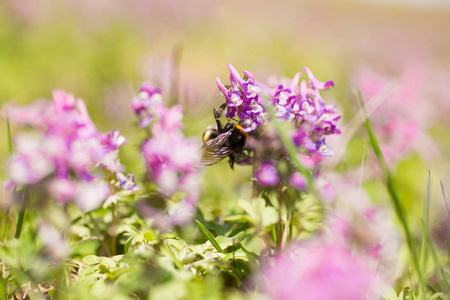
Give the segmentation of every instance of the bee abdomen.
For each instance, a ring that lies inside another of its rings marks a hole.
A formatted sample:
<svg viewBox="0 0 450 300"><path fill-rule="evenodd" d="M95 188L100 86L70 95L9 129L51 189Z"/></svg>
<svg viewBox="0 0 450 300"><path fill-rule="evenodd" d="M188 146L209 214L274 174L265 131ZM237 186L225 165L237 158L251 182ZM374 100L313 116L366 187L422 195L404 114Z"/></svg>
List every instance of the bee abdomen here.
<svg viewBox="0 0 450 300"><path fill-rule="evenodd" d="M206 142L215 138L219 135L218 132L219 131L211 126L209 126L204 132L202 138L203 144L207 143Z"/></svg>

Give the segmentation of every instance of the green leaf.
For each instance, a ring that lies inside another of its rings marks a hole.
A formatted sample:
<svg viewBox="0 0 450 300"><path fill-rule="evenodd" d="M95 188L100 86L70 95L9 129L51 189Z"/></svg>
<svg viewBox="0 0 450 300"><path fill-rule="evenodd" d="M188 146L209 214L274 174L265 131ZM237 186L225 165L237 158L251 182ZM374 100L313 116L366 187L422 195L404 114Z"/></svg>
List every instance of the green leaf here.
<svg viewBox="0 0 450 300"><path fill-rule="evenodd" d="M380 291L380 292L382 299L387 300L399 300L399 298L395 290L390 286L384 286Z"/></svg>
<svg viewBox="0 0 450 300"><path fill-rule="evenodd" d="M141 234L141 233L137 228L132 225L129 225L130 228L134 231L139 234Z"/></svg>
<svg viewBox="0 0 450 300"><path fill-rule="evenodd" d="M248 215L252 221L250 222L255 224L259 218L259 217L256 211L255 210L255 206L253 201L251 202L246 200L240 199L239 199L237 203L237 205L245 211Z"/></svg>
<svg viewBox="0 0 450 300"><path fill-rule="evenodd" d="M257 237L252 237L250 236L242 241L241 244L242 247L245 251L256 254L256 255L260 255L262 248L263 250L264 243L261 238Z"/></svg>
<svg viewBox="0 0 450 300"><path fill-rule="evenodd" d="M99 248L101 244L101 241L97 240L87 240L79 243L72 248L72 252L73 256L82 256L82 257L95 254Z"/></svg>
<svg viewBox="0 0 450 300"><path fill-rule="evenodd" d="M200 221L196 220L195 220L199 228L211 243L214 247L215 249L221 253L225 253L224 252L217 242L214 237L209 231Z"/></svg>
<svg viewBox="0 0 450 300"><path fill-rule="evenodd" d="M246 252L241 249L239 249L231 253L228 253L223 259L223 261L228 262L233 260L233 258L236 260L241 260L247 262L250 260L250 259Z"/></svg>
<svg viewBox="0 0 450 300"><path fill-rule="evenodd" d="M134 237L129 237L131 238L128 238L124 246L124 249L125 253L128 253L129 250Z"/></svg>
<svg viewBox="0 0 450 300"><path fill-rule="evenodd" d="M83 256L82 261L86 264L91 265L100 263L100 258L98 256L94 255L89 255L84 257Z"/></svg>
<svg viewBox="0 0 450 300"><path fill-rule="evenodd" d="M156 238L154 233L149 231L145 231L143 235L144 235L145 240L148 242L155 240L155 238Z"/></svg>
<svg viewBox="0 0 450 300"><path fill-rule="evenodd" d="M249 215L245 215L239 214L241 215L231 215L224 218L224 221L229 222L235 222L250 223L254 223L254 221Z"/></svg>
<svg viewBox="0 0 450 300"><path fill-rule="evenodd" d="M279 218L278 214L275 208L273 207L268 206L264 208L262 214L262 225L263 227L267 227L278 222L278 218Z"/></svg>
<svg viewBox="0 0 450 300"><path fill-rule="evenodd" d="M105 265L104 264L100 264L99 267L99 268L101 272L106 274L109 273L110 273L110 272L109 268Z"/></svg>

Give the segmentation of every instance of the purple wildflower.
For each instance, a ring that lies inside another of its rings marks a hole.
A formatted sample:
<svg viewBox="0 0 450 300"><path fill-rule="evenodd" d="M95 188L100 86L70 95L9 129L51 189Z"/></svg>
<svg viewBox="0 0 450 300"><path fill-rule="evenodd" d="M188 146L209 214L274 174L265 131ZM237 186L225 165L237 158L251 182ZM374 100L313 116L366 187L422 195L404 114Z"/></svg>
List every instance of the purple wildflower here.
<svg viewBox="0 0 450 300"><path fill-rule="evenodd" d="M158 89L154 89L148 84L144 84L141 88L137 96L133 98L131 105L132 108L138 117L139 119L139 127L143 128L149 126L154 117L156 108L161 105L162 100L161 91Z"/></svg>
<svg viewBox="0 0 450 300"><path fill-rule="evenodd" d="M341 133L337 126L340 116L335 113L333 106L326 105L320 94L320 91L331 89L334 85L333 81L320 82L313 74L309 68L302 69L307 73L308 81L304 80L300 81L302 73L297 73L287 85L279 84L276 89L270 88L258 82L250 72L244 71L246 77L242 78L237 70L229 63L231 88L225 87L217 77L216 81L219 88L225 96L228 108L225 115L229 118L239 116L239 120L244 131L249 132L256 130L260 124L264 124L268 120L260 93L264 91L270 98L276 117L294 124L297 131L293 137L296 145L304 150L306 155L311 155L317 152L326 156L331 155L332 151L325 147L324 136Z"/></svg>
<svg viewBox="0 0 450 300"><path fill-rule="evenodd" d="M135 184L134 177L135 177L134 174L127 174L127 176L119 172L115 174L121 188L128 191L135 191L139 189L139 187Z"/></svg>
<svg viewBox="0 0 450 300"><path fill-rule="evenodd" d="M318 81L309 68L305 67L303 69L307 74L308 77L310 81L310 85L312 89L323 90L325 90L330 89L334 87L334 82L331 80L329 80L324 83Z"/></svg>
<svg viewBox="0 0 450 300"><path fill-rule="evenodd" d="M232 118L238 115L242 123L242 127L245 132L249 132L255 130L259 124L265 123L265 111L260 98L259 94L262 90L258 83L255 80L253 75L249 71L244 71L246 79L242 78L236 69L230 64L228 64L230 72L230 77L231 87L229 88L225 87L221 82L219 78L215 79L219 88L225 96L228 108L225 115L229 118Z"/></svg>

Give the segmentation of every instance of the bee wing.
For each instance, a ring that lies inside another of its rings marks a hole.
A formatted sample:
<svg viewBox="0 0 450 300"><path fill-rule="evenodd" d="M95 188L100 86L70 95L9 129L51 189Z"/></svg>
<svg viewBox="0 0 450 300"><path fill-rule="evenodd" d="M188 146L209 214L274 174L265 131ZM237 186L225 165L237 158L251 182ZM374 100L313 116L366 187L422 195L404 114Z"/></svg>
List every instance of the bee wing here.
<svg viewBox="0 0 450 300"><path fill-rule="evenodd" d="M213 165L219 162L231 154L234 151L224 145L231 134L232 130L226 132L221 134L215 138L205 143L202 147L202 151L201 164L207 166Z"/></svg>

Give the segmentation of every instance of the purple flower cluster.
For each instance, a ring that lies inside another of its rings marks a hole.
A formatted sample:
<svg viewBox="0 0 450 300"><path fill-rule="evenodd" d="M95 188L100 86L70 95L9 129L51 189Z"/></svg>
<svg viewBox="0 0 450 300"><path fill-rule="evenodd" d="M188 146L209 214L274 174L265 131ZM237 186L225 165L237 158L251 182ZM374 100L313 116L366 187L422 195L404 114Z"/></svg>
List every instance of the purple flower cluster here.
<svg viewBox="0 0 450 300"><path fill-rule="evenodd" d="M320 94L321 91L328 90L334 87L334 82L331 80L324 82L319 81L313 74L309 68L303 68L308 80L301 80L301 73L297 73L288 83L278 84L277 88L270 88L255 80L254 76L249 71L243 71L244 75L243 79L235 68L229 63L231 85L227 86L223 85L218 77L215 81L225 97L227 106L226 118L236 118L245 132L255 131L259 126L270 122L267 111L269 104L276 118L292 124L294 129L292 139L302 155L302 161L310 161L314 166L325 156L330 156L335 152L326 146L325 136L342 133L337 127L337 123L341 116L335 113L333 105L326 105ZM255 171L255 176L259 183L268 186L274 186L281 180L275 163L278 158L264 157L265 153L277 153L283 149L275 144L280 143L279 138L274 136L267 127L263 128L258 136L259 140L253 143L253 150L259 161L263 161L259 170ZM291 185L300 190L306 189L306 179L297 172L290 176ZM271 147L273 151L267 151L267 147ZM263 99L263 94L268 99Z"/></svg>
<svg viewBox="0 0 450 300"><path fill-rule="evenodd" d="M154 121L152 128L152 137L143 143L142 150L144 158L149 168L149 172L160 193L166 197L170 197L181 192L184 196L184 200L177 204L169 214L173 224L182 224L191 220L195 209L195 205L200 195L201 174L199 166L200 158L199 153L200 145L194 140L188 139L184 137L182 130L184 126L181 121L183 116L181 106L174 106L168 109L163 102L153 103L151 101L145 103L146 110L147 120L149 120L148 113L150 107L152 118ZM141 90L140 94L145 93L148 95L160 95L158 90L152 90L147 84ZM137 103L144 98L140 97L133 100L132 108L135 109ZM137 115L141 118L141 113Z"/></svg>
<svg viewBox="0 0 450 300"><path fill-rule="evenodd" d="M19 185L37 184L45 189L52 197L61 202L72 200L81 208L87 210L97 207L108 194L107 186L94 172L97 166L101 166L111 173L120 173L123 168L118 159L118 148L126 142L117 130L103 134L98 132L89 115L84 101L60 90L54 90L52 102L37 101L27 106L21 107L10 105L6 108L8 119L13 122L29 126L34 129L29 132L17 135L14 140L15 144L15 151L9 163L8 170L12 184Z"/></svg>
<svg viewBox="0 0 450 300"><path fill-rule="evenodd" d="M141 88L137 96L133 98L131 105L139 120L139 127L143 128L149 126L154 117L157 112L158 107L165 106L162 102L162 97L160 89L154 89L148 84L144 84Z"/></svg>
<svg viewBox="0 0 450 300"><path fill-rule="evenodd" d="M259 95L261 91L261 87L255 80L253 75L249 71L244 71L245 79L241 77L236 69L229 63L231 88L224 87L219 78L216 79L217 85L226 98L227 105L226 118L235 118L238 114L242 123L242 127L245 132L249 132L255 130L259 124L263 124L267 116L267 114L264 109L263 104L263 100Z"/></svg>
<svg viewBox="0 0 450 300"><path fill-rule="evenodd" d="M319 92L335 87L333 81L319 82L308 67L303 69L307 73L308 81L304 80L300 81L301 73L297 73L287 87L279 83L278 88L270 88L258 82L250 72L244 71L244 78L242 78L235 68L229 63L231 87L227 87L222 84L219 78L215 79L219 88L226 98L227 107L226 116L232 118L238 116L244 131L249 132L256 130L259 125L265 123L268 119L267 114L261 94L263 92L269 96L276 116L281 119L286 120L294 124L296 129L293 139L296 145L303 148L306 154L310 155L317 152L325 156L333 155L332 151L326 148L325 141L325 135L341 133L336 124L341 117L334 112L334 106L326 105Z"/></svg>

